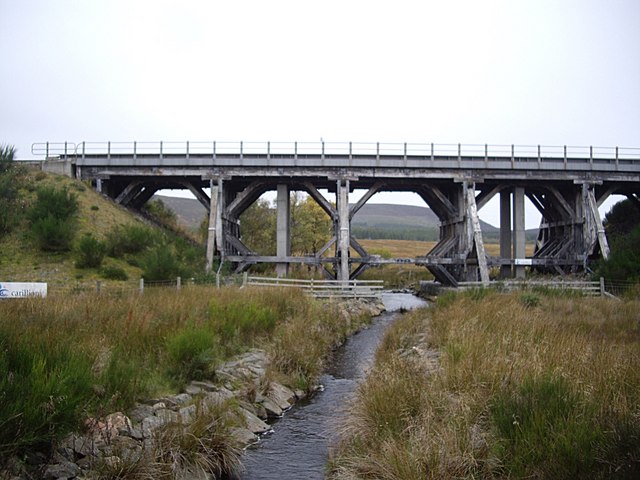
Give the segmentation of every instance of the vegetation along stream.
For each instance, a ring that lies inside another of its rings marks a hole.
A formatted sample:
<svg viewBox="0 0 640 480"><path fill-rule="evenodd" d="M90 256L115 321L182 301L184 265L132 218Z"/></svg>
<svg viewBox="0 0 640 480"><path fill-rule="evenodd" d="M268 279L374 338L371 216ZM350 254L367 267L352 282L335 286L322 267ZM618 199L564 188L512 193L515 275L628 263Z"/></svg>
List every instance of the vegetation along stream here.
<svg viewBox="0 0 640 480"><path fill-rule="evenodd" d="M295 406L273 425L274 432L262 438L259 443L247 449L244 462L246 468L241 477L245 480L258 479L324 479L329 446L340 423L348 397L353 393L359 380L365 377L374 357L375 351L386 329L397 317L401 309L411 309L426 305L424 301L410 294L388 293L383 295L386 312L374 319L371 326L348 339L335 353L334 360L328 371L321 377L320 382L323 388L309 400Z"/></svg>

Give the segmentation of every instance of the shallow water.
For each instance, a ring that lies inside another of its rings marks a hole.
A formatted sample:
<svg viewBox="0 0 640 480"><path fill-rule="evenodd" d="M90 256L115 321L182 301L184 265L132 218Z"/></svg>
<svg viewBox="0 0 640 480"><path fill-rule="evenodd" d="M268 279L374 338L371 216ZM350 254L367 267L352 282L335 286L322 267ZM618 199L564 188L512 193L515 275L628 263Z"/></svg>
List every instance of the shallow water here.
<svg viewBox="0 0 640 480"><path fill-rule="evenodd" d="M370 327L352 336L335 353L333 361L327 373L321 377L320 382L324 388L308 400L297 404L282 417L273 423L274 432L262 438L259 443L247 449L243 460L246 469L240 478L245 480L272 479L284 480L293 479L323 479L330 445L336 436L335 432L343 418L346 402L355 389L359 380L364 378L373 361L375 351L387 327L398 317L400 309L411 309L426 305L426 302L410 294L388 293L382 296L387 311L375 319Z"/></svg>

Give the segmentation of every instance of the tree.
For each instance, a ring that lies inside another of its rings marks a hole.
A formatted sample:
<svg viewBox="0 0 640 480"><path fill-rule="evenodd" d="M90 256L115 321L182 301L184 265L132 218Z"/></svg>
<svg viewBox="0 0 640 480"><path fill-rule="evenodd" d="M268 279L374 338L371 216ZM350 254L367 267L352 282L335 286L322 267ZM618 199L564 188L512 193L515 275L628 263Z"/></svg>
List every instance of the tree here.
<svg viewBox="0 0 640 480"><path fill-rule="evenodd" d="M604 224L608 238L611 242L615 242L619 238L628 235L638 225L640 225L640 206L637 201L630 199L626 199L615 204L605 216L604 220Z"/></svg>
<svg viewBox="0 0 640 480"><path fill-rule="evenodd" d="M252 250L261 255L275 255L276 249L276 211L267 200L260 199L255 202L241 214L240 218L241 238L244 244Z"/></svg>
<svg viewBox="0 0 640 480"><path fill-rule="evenodd" d="M609 240L611 251L609 259L600 263L598 270L598 275L614 280L635 282L640 280L640 209L636 200L628 199L615 204L605 217L604 223Z"/></svg>
<svg viewBox="0 0 640 480"><path fill-rule="evenodd" d="M295 193L291 200L291 219L292 253L296 255L302 255L315 254L328 242L332 235L332 221L325 211L309 196L301 196Z"/></svg>

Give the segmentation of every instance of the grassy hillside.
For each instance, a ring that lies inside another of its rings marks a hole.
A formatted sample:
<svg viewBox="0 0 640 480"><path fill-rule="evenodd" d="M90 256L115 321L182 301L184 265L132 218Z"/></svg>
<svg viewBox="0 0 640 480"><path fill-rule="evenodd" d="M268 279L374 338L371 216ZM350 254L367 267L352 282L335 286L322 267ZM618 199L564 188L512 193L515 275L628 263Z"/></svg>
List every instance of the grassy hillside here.
<svg viewBox="0 0 640 480"><path fill-rule="evenodd" d="M111 282L104 275L105 269L122 271L133 285L143 274L143 257L147 252L140 251L138 255L106 255L100 268L77 268L79 241L88 234L105 245L120 240L129 229L136 229L148 238L156 238L158 245L180 242L175 235L162 232L148 221L119 206L80 181L63 176L44 173L38 170L22 166L16 166L19 173L17 177L18 189L18 206L17 223L9 234L2 235L2 249L0 249L0 281L36 281L49 283L50 288L63 287L68 288L77 284L95 284L96 279L106 283ZM73 231L73 245L71 251L55 252L40 249L32 234L28 217L29 213L37 199L37 191L50 186L58 190L65 189L77 199L78 211L74 216Z"/></svg>

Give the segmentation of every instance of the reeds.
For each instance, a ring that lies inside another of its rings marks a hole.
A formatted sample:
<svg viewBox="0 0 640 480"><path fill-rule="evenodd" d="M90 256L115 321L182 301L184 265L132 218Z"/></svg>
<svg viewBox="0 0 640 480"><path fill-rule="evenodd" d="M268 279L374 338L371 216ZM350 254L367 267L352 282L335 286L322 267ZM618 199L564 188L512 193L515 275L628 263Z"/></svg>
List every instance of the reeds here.
<svg viewBox="0 0 640 480"><path fill-rule="evenodd" d="M435 308L408 314L392 327L379 351L374 372L361 387L352 407L352 419L345 430L342 442L335 452L331 468L333 478L612 478L637 478L640 468L640 303L634 300L621 302L598 298L548 296L543 293L515 293L507 295L484 290L442 299Z"/></svg>

